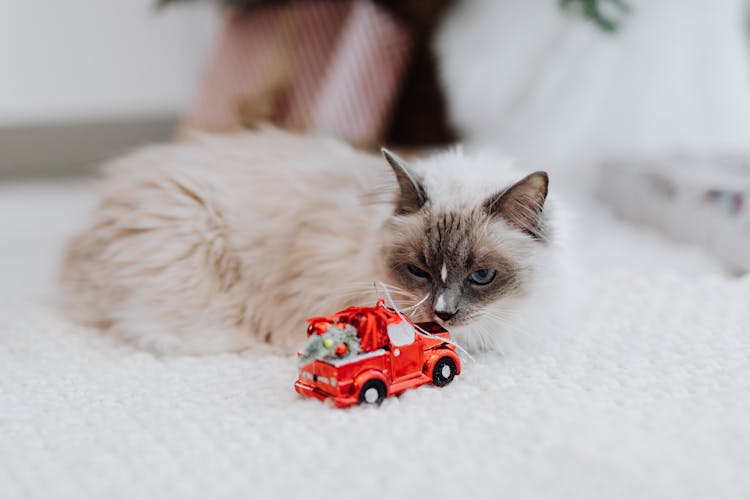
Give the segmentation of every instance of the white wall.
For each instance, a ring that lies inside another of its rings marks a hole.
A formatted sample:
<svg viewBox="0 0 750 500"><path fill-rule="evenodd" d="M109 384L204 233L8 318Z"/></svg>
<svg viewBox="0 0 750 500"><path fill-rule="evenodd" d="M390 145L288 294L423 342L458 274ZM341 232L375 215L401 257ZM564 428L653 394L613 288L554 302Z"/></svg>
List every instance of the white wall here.
<svg viewBox="0 0 750 500"><path fill-rule="evenodd" d="M0 126L99 119L136 118L140 116L172 116L180 113L192 94L205 57L211 45L219 16L212 7L204 4L175 6L158 12L154 7L155 0L0 0Z"/></svg>

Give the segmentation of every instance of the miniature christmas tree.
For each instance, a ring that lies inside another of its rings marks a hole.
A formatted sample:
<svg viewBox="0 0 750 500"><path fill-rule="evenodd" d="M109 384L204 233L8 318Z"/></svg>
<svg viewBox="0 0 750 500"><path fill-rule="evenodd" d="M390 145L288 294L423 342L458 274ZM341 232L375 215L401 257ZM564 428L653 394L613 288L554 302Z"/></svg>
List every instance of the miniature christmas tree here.
<svg viewBox="0 0 750 500"><path fill-rule="evenodd" d="M303 365L317 359L324 360L331 360L342 359L357 354L361 351L360 344L360 340L357 335L357 331L353 326L346 324L332 324L325 333L311 335L308 343L302 351L299 360L299 364Z"/></svg>

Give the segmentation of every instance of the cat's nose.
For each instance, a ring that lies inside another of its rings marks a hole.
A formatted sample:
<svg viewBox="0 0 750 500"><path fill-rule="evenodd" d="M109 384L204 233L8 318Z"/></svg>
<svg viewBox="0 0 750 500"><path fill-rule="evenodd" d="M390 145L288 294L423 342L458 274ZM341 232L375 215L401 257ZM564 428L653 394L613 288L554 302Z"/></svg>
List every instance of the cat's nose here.
<svg viewBox="0 0 750 500"><path fill-rule="evenodd" d="M450 320L452 318L456 315L457 311L452 312L448 311L435 311L435 313L441 320L446 321Z"/></svg>

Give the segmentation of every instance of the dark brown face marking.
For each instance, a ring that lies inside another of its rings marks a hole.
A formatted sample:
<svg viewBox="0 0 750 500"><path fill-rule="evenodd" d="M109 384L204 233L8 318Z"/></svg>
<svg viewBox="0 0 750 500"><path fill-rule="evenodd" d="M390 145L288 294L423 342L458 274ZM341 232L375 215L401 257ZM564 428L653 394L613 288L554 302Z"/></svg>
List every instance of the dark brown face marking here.
<svg viewBox="0 0 750 500"><path fill-rule="evenodd" d="M424 206L427 201L427 197L418 177L403 159L391 151L385 148L381 148L381 151L394 172L399 186L399 193L395 203L395 213L399 215L406 215L414 213L418 211Z"/></svg>
<svg viewBox="0 0 750 500"><path fill-rule="evenodd" d="M386 257L395 277L401 286L420 295L430 294L430 319L440 319L448 325L467 323L478 316L483 308L504 296L517 292L521 285L517 265L496 246L496 239L491 236L490 216L482 207L465 212L430 213L427 209L418 223L421 227L411 236L394 243ZM471 273L482 270L494 271L494 277L488 284L480 285L470 279ZM410 266L416 266L421 272L417 275Z"/></svg>
<svg viewBox="0 0 750 500"><path fill-rule="evenodd" d="M542 215L543 208L548 192L548 176L546 172L535 172L509 187L490 197L484 204L485 209L489 214L503 218L511 225L523 231L538 240L544 241L546 238Z"/></svg>
<svg viewBox="0 0 750 500"><path fill-rule="evenodd" d="M424 189L421 180L404 161L384 148L383 153L395 174L399 188L395 203L395 215L384 226L384 245L382 249L384 260L395 283L419 297L429 294L426 319L439 320L448 325L465 324L479 317L486 307L503 298L522 295L530 265L524 260L535 243L527 238L518 238L520 232L543 244L548 238L543 210L548 190L548 175L544 172L536 172L498 192L473 208L437 211ZM491 276L491 280L477 278ZM506 224L497 224L500 219Z"/></svg>

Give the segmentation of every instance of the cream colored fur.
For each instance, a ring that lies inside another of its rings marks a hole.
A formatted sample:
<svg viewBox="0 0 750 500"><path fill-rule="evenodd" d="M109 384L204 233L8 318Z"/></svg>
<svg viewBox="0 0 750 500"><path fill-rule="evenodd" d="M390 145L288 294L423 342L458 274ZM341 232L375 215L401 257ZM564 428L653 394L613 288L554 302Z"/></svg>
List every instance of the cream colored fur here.
<svg viewBox="0 0 750 500"><path fill-rule="evenodd" d="M384 159L358 151L336 141L266 129L256 132L222 136L194 135L188 143L152 146L109 163L98 186L102 200L91 227L72 240L61 271L66 312L79 321L101 327L144 348L162 352L202 353L240 349L265 343L290 351L304 343L305 317L331 313L350 304L370 303L374 298L371 282L389 278L381 263L382 228L392 213L397 183ZM439 189L441 175L430 178L428 159L419 165L428 175L430 187L448 199L453 191L463 197L472 193L461 187L460 161ZM496 165L465 177L490 189L494 181L512 180L503 165ZM436 174L447 170L445 158L435 168Z"/></svg>

